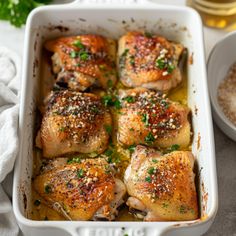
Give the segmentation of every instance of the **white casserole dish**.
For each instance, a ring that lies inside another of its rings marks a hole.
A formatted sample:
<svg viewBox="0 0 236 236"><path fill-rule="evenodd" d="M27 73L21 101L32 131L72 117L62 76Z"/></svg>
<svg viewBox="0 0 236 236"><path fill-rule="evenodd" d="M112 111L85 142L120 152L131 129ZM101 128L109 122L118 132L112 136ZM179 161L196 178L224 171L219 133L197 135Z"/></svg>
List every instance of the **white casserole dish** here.
<svg viewBox="0 0 236 236"><path fill-rule="evenodd" d="M38 236L47 235L112 236L122 236L126 234L130 236L149 236L166 235L171 236L200 235L206 232L212 223L216 214L218 205L217 180L216 176L214 142L212 127L212 121L208 94L205 63L201 20L198 14L190 8L159 5L146 1L121 1L114 3L107 3L103 0L100 4L93 0L94 4L81 3L75 2L71 4L50 6L38 8L31 13L27 22L25 40L23 74L19 126L20 141L21 141L19 154L15 168L13 196L13 208L18 222L24 234ZM187 67L188 85L188 105L192 110L193 136L192 149L196 159L196 163L199 173L196 178L199 180L197 184L199 195L201 218L195 221L177 222L112 222L50 221L35 221L27 219L27 212L30 206L31 183L34 137L34 124L37 98L39 94L39 76L42 45L46 39L64 35L73 35L83 33L96 33L117 38L127 31L142 29L165 36L169 39L183 43L188 48L189 54L193 56L193 64L188 63Z"/></svg>

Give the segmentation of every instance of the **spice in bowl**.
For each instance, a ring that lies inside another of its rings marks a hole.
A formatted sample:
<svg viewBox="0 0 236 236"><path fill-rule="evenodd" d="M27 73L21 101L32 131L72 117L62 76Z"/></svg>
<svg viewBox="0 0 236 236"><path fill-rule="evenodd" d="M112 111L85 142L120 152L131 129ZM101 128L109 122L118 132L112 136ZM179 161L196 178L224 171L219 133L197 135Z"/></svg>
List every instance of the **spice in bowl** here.
<svg viewBox="0 0 236 236"><path fill-rule="evenodd" d="M230 68L227 73L226 77L222 80L218 88L218 102L222 110L227 118L236 126L236 61Z"/></svg>

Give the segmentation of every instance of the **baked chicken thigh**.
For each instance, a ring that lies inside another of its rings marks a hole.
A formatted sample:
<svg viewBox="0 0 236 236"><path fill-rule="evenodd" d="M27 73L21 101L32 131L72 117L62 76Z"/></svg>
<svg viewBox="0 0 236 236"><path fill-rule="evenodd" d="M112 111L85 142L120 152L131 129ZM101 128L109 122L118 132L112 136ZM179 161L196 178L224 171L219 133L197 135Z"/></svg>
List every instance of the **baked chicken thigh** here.
<svg viewBox="0 0 236 236"><path fill-rule="evenodd" d="M184 50L183 45L169 41L163 37L137 32L129 32L121 37L118 44L118 65L121 82L128 87L143 87L156 90L167 91L177 86L182 80L182 76L180 66L181 56Z"/></svg>
<svg viewBox="0 0 236 236"><path fill-rule="evenodd" d="M109 140L109 132L107 131L107 127L111 127L111 116L102 103L100 97L96 95L88 93L82 93L74 91L63 90L54 92L50 96L46 113L44 115L39 133L36 139L36 145L43 150L43 156L47 158L51 158L77 152L82 153L92 153L96 152L98 154L103 152L107 148Z"/></svg>
<svg viewBox="0 0 236 236"><path fill-rule="evenodd" d="M152 149L147 148L143 146L137 146L132 156L131 163L127 169L124 178L128 193L130 196L126 203L130 208L139 212L139 216L143 215L145 221L166 221L193 220L198 218L198 212L197 197L194 180L195 176L193 172L194 158L191 152L185 151L178 151L172 152L163 156L158 152Z"/></svg>
<svg viewBox="0 0 236 236"><path fill-rule="evenodd" d="M45 47L48 50L54 53L52 57L53 67L52 65L53 71L57 76L56 84L75 90L83 91L89 87L94 85L106 89L113 86L116 81L116 65L115 61L116 55L116 44L114 40L108 39L98 35L81 35L77 36L59 38L46 42Z"/></svg>
<svg viewBox="0 0 236 236"><path fill-rule="evenodd" d="M162 95L157 92L148 90L144 88L135 88L137 89L121 90L119 92L122 107L117 115L118 130L117 135L118 142L126 147L135 144L144 144L148 146L166 148L176 144L182 147L188 146L190 142L190 124L188 120L189 108L176 102L171 101L163 95Z"/></svg>
<svg viewBox="0 0 236 236"><path fill-rule="evenodd" d="M72 220L92 220L101 219L113 220L117 214L117 208L124 202L123 198L126 192L126 187L122 181L113 177L112 170L107 162L101 158L94 159L84 159L79 162L70 163L56 167L37 176L34 181L34 188L49 206L57 211L67 219Z"/></svg>

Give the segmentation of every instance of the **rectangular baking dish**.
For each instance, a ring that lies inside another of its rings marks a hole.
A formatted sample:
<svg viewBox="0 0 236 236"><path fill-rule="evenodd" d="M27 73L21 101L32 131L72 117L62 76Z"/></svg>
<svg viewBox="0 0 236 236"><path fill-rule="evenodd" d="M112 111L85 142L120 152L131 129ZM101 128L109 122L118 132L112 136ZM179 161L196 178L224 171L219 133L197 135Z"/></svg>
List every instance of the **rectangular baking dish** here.
<svg viewBox="0 0 236 236"><path fill-rule="evenodd" d="M70 4L49 6L38 8L31 13L27 21L24 51L23 73L19 123L20 149L15 168L13 196L13 204L14 212L21 229L25 235L32 235L37 236L48 235L111 236L150 236L165 235L170 236L201 235L206 232L212 223L216 214L218 205L217 181L215 163L214 141L212 127L212 120L208 94L201 19L198 14L190 8L158 5L147 0L137 1L91 1L76 1ZM42 45L45 40L64 35L74 35L84 33L95 33L114 38L118 38L128 30L138 30L140 29L163 35L169 39L182 43L187 47L193 63L187 63L188 89L188 104L192 111L193 136L192 150L196 159L196 164L199 171L196 176L201 215L198 220L182 222L120 222L42 221L35 221L27 219L27 215L30 205L31 184L34 137L34 125L37 100L39 93L39 76Z"/></svg>

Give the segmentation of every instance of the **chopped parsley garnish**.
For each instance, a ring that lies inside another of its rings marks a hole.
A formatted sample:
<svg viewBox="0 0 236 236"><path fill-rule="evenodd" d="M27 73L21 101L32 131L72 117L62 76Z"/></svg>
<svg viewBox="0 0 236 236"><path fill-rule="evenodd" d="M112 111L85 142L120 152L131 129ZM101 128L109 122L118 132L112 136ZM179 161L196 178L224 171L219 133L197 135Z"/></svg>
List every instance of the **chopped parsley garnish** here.
<svg viewBox="0 0 236 236"><path fill-rule="evenodd" d="M79 55L80 59L85 61L86 60L90 57L89 56L87 52L80 52Z"/></svg>
<svg viewBox="0 0 236 236"><path fill-rule="evenodd" d="M125 49L121 56L124 57L126 57L129 51L129 49Z"/></svg>
<svg viewBox="0 0 236 236"><path fill-rule="evenodd" d="M152 144L155 140L155 139L152 133L150 131L149 133L145 138L145 142L148 144Z"/></svg>
<svg viewBox="0 0 236 236"><path fill-rule="evenodd" d="M76 163L81 163L81 158L79 157L74 157L71 159L67 160L67 164Z"/></svg>
<svg viewBox="0 0 236 236"><path fill-rule="evenodd" d="M147 176L145 179L146 182L151 183L151 181L152 181L150 176Z"/></svg>
<svg viewBox="0 0 236 236"><path fill-rule="evenodd" d="M50 185L46 185L44 189L45 193L48 194L52 192L52 189Z"/></svg>
<svg viewBox="0 0 236 236"><path fill-rule="evenodd" d="M102 101L105 106L112 106L113 104L113 99L111 95L106 95L102 97Z"/></svg>
<svg viewBox="0 0 236 236"><path fill-rule="evenodd" d="M149 126L149 115L145 113L146 114L142 114L142 122L144 122L146 127Z"/></svg>
<svg viewBox="0 0 236 236"><path fill-rule="evenodd" d="M122 106L121 107L121 102L119 100L115 100L114 102L114 106L116 109L120 109Z"/></svg>
<svg viewBox="0 0 236 236"><path fill-rule="evenodd" d="M84 174L84 173L83 169L79 169L77 172L77 176L78 178L82 178Z"/></svg>
<svg viewBox="0 0 236 236"><path fill-rule="evenodd" d="M130 56L130 61L128 62L132 65L136 64L135 63L135 57L134 56Z"/></svg>
<svg viewBox="0 0 236 236"><path fill-rule="evenodd" d="M65 127L60 127L59 130L60 132L64 132L65 131Z"/></svg>
<svg viewBox="0 0 236 236"><path fill-rule="evenodd" d="M107 86L108 88L112 88L113 86L113 81L109 79L107 82Z"/></svg>
<svg viewBox="0 0 236 236"><path fill-rule="evenodd" d="M110 156L114 153L113 152L111 149L107 149L104 153L105 155L109 157Z"/></svg>
<svg viewBox="0 0 236 236"><path fill-rule="evenodd" d="M72 58L76 58L78 55L76 51L72 51L71 53L70 51L70 57Z"/></svg>
<svg viewBox="0 0 236 236"><path fill-rule="evenodd" d="M170 107L169 106L169 103L165 100L161 100L160 103L160 104L166 108Z"/></svg>
<svg viewBox="0 0 236 236"><path fill-rule="evenodd" d="M175 66L172 61L167 61L167 59L159 58L157 58L156 63L156 67L162 70L165 69L167 70L167 74L171 74L176 67Z"/></svg>
<svg viewBox="0 0 236 236"><path fill-rule="evenodd" d="M153 173L154 175L155 168L154 167L150 167L148 170L148 174L152 175Z"/></svg>
<svg viewBox="0 0 236 236"><path fill-rule="evenodd" d="M99 108L94 106L91 108L91 111L95 113L96 114L100 113L99 112Z"/></svg>
<svg viewBox="0 0 236 236"><path fill-rule="evenodd" d="M158 160L153 159L152 162L154 163L158 163Z"/></svg>
<svg viewBox="0 0 236 236"><path fill-rule="evenodd" d="M114 106L116 109L120 109L121 108L121 104L119 100L114 97L110 95L106 95L102 97L102 101L103 103L106 107L110 107Z"/></svg>
<svg viewBox="0 0 236 236"><path fill-rule="evenodd" d="M152 38L152 34L150 32L146 32L145 31L144 36L148 38Z"/></svg>
<svg viewBox="0 0 236 236"><path fill-rule="evenodd" d="M136 146L134 143L132 146L131 144L128 148L128 149L132 154L135 150Z"/></svg>
<svg viewBox="0 0 236 236"><path fill-rule="evenodd" d="M132 96L128 96L122 99L123 100L129 102L127 103L131 103L135 102L135 98Z"/></svg>
<svg viewBox="0 0 236 236"><path fill-rule="evenodd" d="M80 40L76 40L73 44L75 46L81 49L84 49L85 47L81 42Z"/></svg>
<svg viewBox="0 0 236 236"><path fill-rule="evenodd" d="M158 67L160 69L164 69L166 64L165 65L165 61L162 59L157 59L156 62L156 67Z"/></svg>
<svg viewBox="0 0 236 236"><path fill-rule="evenodd" d="M175 151L179 150L180 146L181 145L175 144L174 144L169 148L168 148L164 151L164 155L165 154Z"/></svg>
<svg viewBox="0 0 236 236"><path fill-rule="evenodd" d="M180 147L181 146L177 144L173 144L175 145L172 145L170 149L172 150L170 151L175 151L179 149Z"/></svg>
<svg viewBox="0 0 236 236"><path fill-rule="evenodd" d="M41 203L41 201L37 199L34 201L34 205L37 206L39 206Z"/></svg>
<svg viewBox="0 0 236 236"><path fill-rule="evenodd" d="M172 64L168 64L167 69L168 74L171 74L175 68L176 67Z"/></svg>
<svg viewBox="0 0 236 236"><path fill-rule="evenodd" d="M104 127L106 131L110 136L112 132L112 126L108 125L105 125Z"/></svg>
<svg viewBox="0 0 236 236"><path fill-rule="evenodd" d="M90 156L89 157L93 158L99 155L98 154L97 152L92 152L86 155Z"/></svg>

